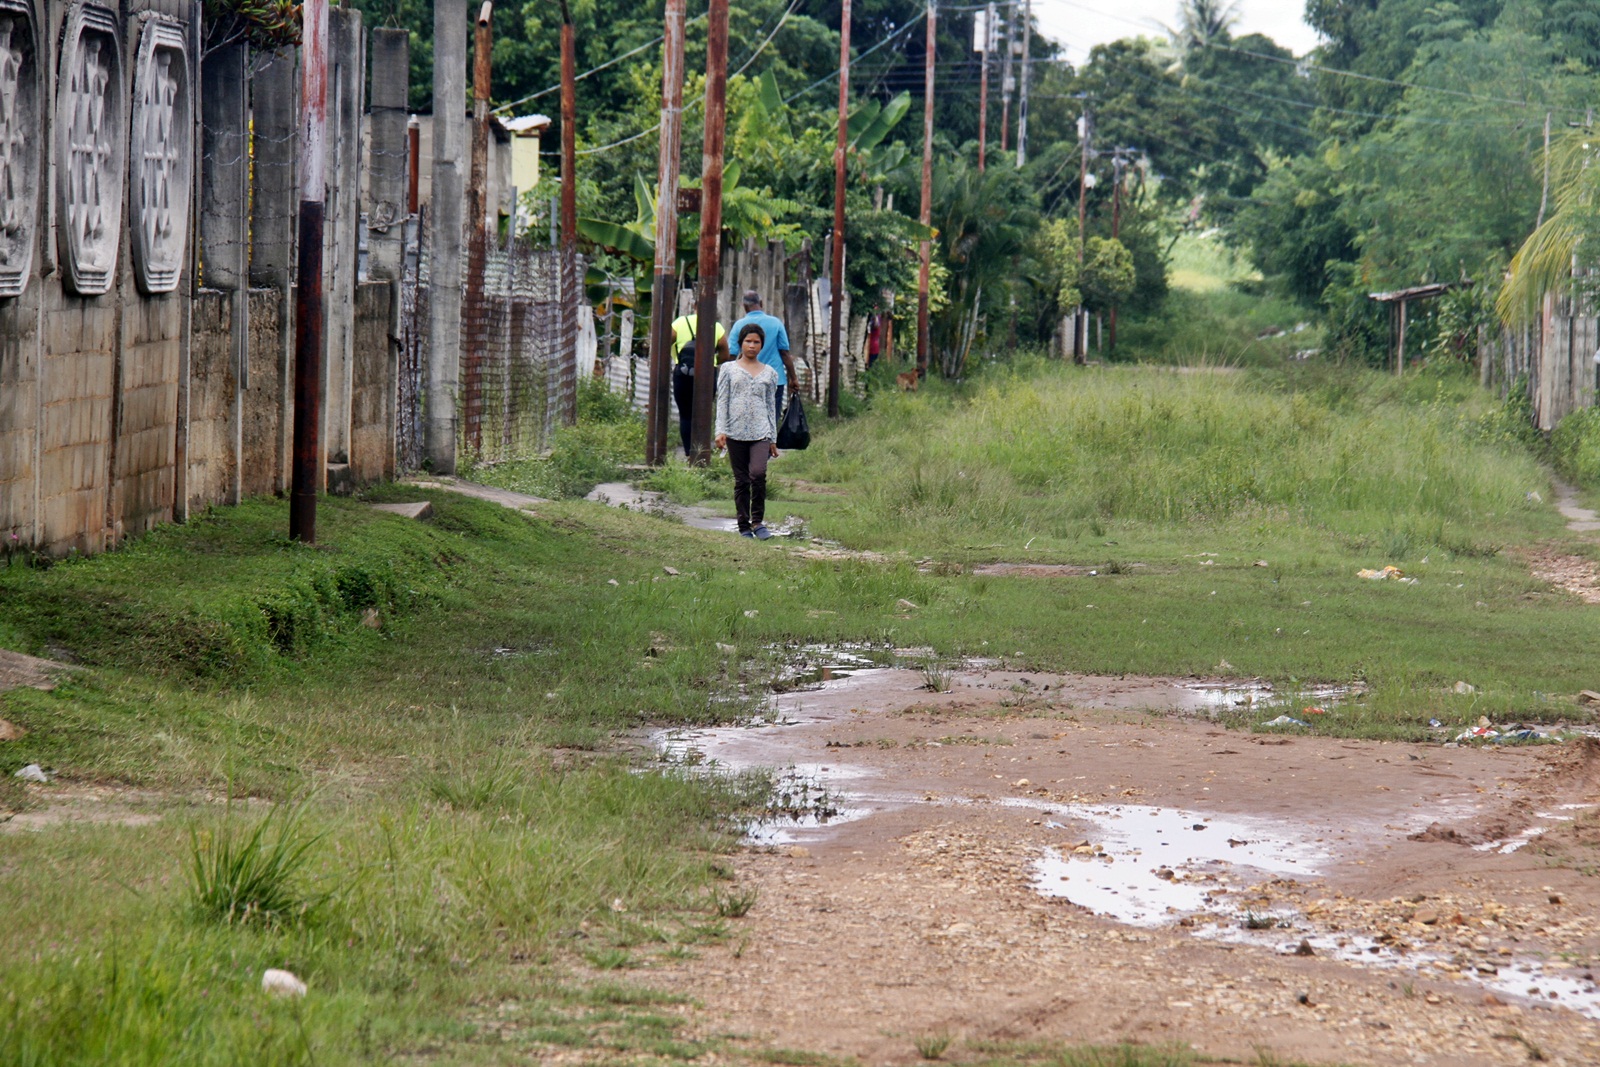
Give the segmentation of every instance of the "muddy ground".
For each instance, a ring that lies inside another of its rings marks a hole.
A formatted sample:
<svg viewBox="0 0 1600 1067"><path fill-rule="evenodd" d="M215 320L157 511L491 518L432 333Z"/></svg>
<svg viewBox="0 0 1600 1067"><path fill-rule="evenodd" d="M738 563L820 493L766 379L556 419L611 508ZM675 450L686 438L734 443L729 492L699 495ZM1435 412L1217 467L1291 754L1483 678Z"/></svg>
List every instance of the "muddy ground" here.
<svg viewBox="0 0 1600 1067"><path fill-rule="evenodd" d="M875 669L777 698L777 724L655 736L669 756L702 766L791 768L782 809L737 860L737 881L760 895L729 944L637 974L640 979L693 995L699 1030L757 1044L859 1057L865 1064L915 1063L917 1039L949 1033L952 1056L980 1041L1179 1042L1229 1061L1377 1064L1600 1064L1600 818L1600 745L1591 739L1531 747L1383 743L1219 729L1205 717L1220 695L1191 683L981 671L954 675L949 693L928 692L921 671ZM1259 706L1262 721L1284 709Z"/></svg>

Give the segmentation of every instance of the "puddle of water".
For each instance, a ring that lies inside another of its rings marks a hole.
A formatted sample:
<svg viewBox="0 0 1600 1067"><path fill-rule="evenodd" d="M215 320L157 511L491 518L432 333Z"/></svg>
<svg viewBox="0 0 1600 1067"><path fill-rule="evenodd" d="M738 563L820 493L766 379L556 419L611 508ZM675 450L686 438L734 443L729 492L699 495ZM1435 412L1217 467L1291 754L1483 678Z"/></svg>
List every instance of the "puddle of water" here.
<svg viewBox="0 0 1600 1067"><path fill-rule="evenodd" d="M1600 990L1591 971L1573 969L1571 973L1530 957L1477 961L1450 957L1440 953L1414 950L1400 952L1367 936L1319 931L1296 913L1274 916L1276 929L1247 930L1237 921L1221 921L1196 928L1195 937L1268 949L1282 955L1296 955L1302 942L1310 946L1315 955L1369 968L1412 973L1433 980L1456 980L1520 1000L1529 1000L1565 1008L1600 1020ZM1480 973L1479 965L1489 968Z"/></svg>
<svg viewBox="0 0 1600 1067"><path fill-rule="evenodd" d="M1351 697L1357 691L1349 686L1313 686L1279 693L1271 683L1251 681L1239 683L1183 683L1176 686L1190 695L1207 714L1253 707L1269 707L1278 708L1302 704L1322 706L1336 704Z"/></svg>
<svg viewBox="0 0 1600 1067"><path fill-rule="evenodd" d="M1549 831L1551 827L1547 825L1534 825L1511 837L1482 843L1472 846L1475 851L1508 854L1515 852ZM1549 822L1572 822L1576 819L1576 814L1562 814L1562 812L1580 812L1592 810L1599 805L1578 803L1560 805L1557 812L1535 812L1535 818Z"/></svg>
<svg viewBox="0 0 1600 1067"><path fill-rule="evenodd" d="M1220 818L1186 810L1127 805L1085 807L1055 805L1052 812L1095 826L1089 838L1105 850L1098 854L1048 850L1036 867L1035 887L1045 895L1063 897L1094 912L1137 927L1159 925L1204 910L1218 886L1202 884L1204 877L1241 866L1275 875L1312 875L1329 854L1310 843L1264 822Z"/></svg>

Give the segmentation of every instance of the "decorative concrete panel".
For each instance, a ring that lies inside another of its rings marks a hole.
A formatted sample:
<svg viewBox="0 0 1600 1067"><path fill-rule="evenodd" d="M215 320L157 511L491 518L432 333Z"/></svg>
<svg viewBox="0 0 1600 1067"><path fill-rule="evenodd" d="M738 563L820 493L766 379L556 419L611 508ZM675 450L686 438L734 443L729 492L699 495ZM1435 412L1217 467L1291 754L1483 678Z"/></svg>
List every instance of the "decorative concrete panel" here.
<svg viewBox="0 0 1600 1067"><path fill-rule="evenodd" d="M0 298L19 296L27 288L38 238L41 159L39 132L43 127L38 41L36 25L29 0L0 0Z"/></svg>
<svg viewBox="0 0 1600 1067"><path fill-rule="evenodd" d="M144 20L134 74L131 155L132 159L131 226L133 260L137 281L145 293L167 293L178 288L188 233L192 184L192 120L186 37L180 24L152 17Z"/></svg>
<svg viewBox="0 0 1600 1067"><path fill-rule="evenodd" d="M97 5L80 4L70 9L65 23L57 83L57 152L59 231L61 259L67 284L81 296L103 295L112 288L117 261L122 217L127 125L117 19L113 13Z"/></svg>

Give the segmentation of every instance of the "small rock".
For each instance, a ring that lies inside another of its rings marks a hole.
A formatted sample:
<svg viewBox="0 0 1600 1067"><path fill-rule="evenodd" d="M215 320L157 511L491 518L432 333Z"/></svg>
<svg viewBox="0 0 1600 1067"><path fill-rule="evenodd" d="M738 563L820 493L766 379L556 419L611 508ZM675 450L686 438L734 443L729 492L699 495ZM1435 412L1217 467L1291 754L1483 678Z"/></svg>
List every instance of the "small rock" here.
<svg viewBox="0 0 1600 1067"><path fill-rule="evenodd" d="M1457 681L1453 687L1453 691L1457 694L1465 695L1472 694L1477 692L1476 688L1470 684L1463 681Z"/></svg>
<svg viewBox="0 0 1600 1067"><path fill-rule="evenodd" d="M1299 1004L1312 1007L1317 1006L1308 993L1300 993L1296 999Z"/></svg>
<svg viewBox="0 0 1600 1067"><path fill-rule="evenodd" d="M1559 905L1563 903L1563 898L1561 894L1557 893L1550 893L1548 896L1548 903L1555 905Z"/></svg>
<svg viewBox="0 0 1600 1067"><path fill-rule="evenodd" d="M663 571L669 576L678 576L681 572L677 569L670 566L664 566Z"/></svg>
<svg viewBox="0 0 1600 1067"><path fill-rule="evenodd" d="M917 609L918 605L907 599L899 598L896 605L900 610L910 610Z"/></svg>
<svg viewBox="0 0 1600 1067"><path fill-rule="evenodd" d="M49 783L50 775L45 772L39 764L34 763L25 766L15 773L14 777L27 781L42 783Z"/></svg>
<svg viewBox="0 0 1600 1067"><path fill-rule="evenodd" d="M1420 909L1413 914L1413 921L1425 925L1433 925L1439 922L1439 915L1434 909Z"/></svg>
<svg viewBox="0 0 1600 1067"><path fill-rule="evenodd" d="M1253 564L1254 567L1268 567L1270 564L1265 560L1256 560Z"/></svg>
<svg viewBox="0 0 1600 1067"><path fill-rule="evenodd" d="M1485 993L1480 1001L1484 1006L1491 1007L1500 1007L1505 1005L1505 1002L1492 993Z"/></svg>
<svg viewBox="0 0 1600 1067"><path fill-rule="evenodd" d="M737 647L731 644L720 642L716 642L715 646L719 652L725 655L734 655L737 651Z"/></svg>
<svg viewBox="0 0 1600 1067"><path fill-rule="evenodd" d="M307 990L307 985L290 971L278 969L268 969L263 973L262 982L263 993L279 997L305 997Z"/></svg>
<svg viewBox="0 0 1600 1067"><path fill-rule="evenodd" d="M0 741L10 741L19 740L26 736L26 730L4 719L0 719Z"/></svg>
<svg viewBox="0 0 1600 1067"><path fill-rule="evenodd" d="M608 579L607 584L613 586L618 586L621 584L615 579Z"/></svg>
<svg viewBox="0 0 1600 1067"><path fill-rule="evenodd" d="M1579 704L1587 704L1600 702L1600 692L1585 689L1579 693L1578 700Z"/></svg>
<svg viewBox="0 0 1600 1067"><path fill-rule="evenodd" d="M1315 956L1315 951L1307 939L1302 939L1296 948L1294 954L1301 957L1308 957Z"/></svg>
<svg viewBox="0 0 1600 1067"><path fill-rule="evenodd" d="M1431 1005L1436 1005L1442 1003L1442 998L1436 993L1429 992L1425 996L1425 1002Z"/></svg>
<svg viewBox="0 0 1600 1067"><path fill-rule="evenodd" d="M1031 784L1030 780L1024 777L1016 780L1013 784L1013 788L1026 788L1032 785Z"/></svg>
<svg viewBox="0 0 1600 1067"><path fill-rule="evenodd" d="M748 609L743 612L744 617L749 618L756 618L759 614L759 609Z"/></svg>
<svg viewBox="0 0 1600 1067"><path fill-rule="evenodd" d="M610 905L610 910L616 913L625 913L628 909L622 898L618 897L613 899Z"/></svg>
<svg viewBox="0 0 1600 1067"><path fill-rule="evenodd" d="M1157 878L1166 881L1174 881L1176 876L1174 871L1170 868L1163 867L1157 870L1155 874Z"/></svg>
<svg viewBox="0 0 1600 1067"><path fill-rule="evenodd" d="M798 859L810 858L810 850L802 846L792 846L786 850L787 857Z"/></svg>

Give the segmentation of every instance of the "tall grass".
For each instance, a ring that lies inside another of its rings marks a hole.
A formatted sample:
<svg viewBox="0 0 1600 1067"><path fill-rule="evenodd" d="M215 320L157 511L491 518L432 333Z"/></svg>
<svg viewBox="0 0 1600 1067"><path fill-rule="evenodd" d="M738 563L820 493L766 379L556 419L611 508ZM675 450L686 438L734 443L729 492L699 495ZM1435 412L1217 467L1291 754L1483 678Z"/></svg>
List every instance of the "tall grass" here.
<svg viewBox="0 0 1600 1067"><path fill-rule="evenodd" d="M1533 510L1528 494L1548 481L1530 455L1480 442L1454 406L1412 402L1379 393L1358 404L1311 392L1268 388L1238 375L1111 368L1087 372L1059 369L994 381L965 398L934 404L885 402L870 421L829 434L802 462L807 475L840 474L862 488L839 533L864 544L891 544L899 531L914 531L926 543L970 543L1027 533L1069 538L1081 531L1128 523L1180 526L1256 517L1362 535L1392 529L1417 542L1464 541Z"/></svg>
<svg viewBox="0 0 1600 1067"><path fill-rule="evenodd" d="M277 925L304 921L325 897L309 891L304 884L304 870L310 853L320 838L304 829L305 804L292 806L278 805L246 831L229 817L211 831L191 831L189 872L191 899L198 916L227 925L257 923Z"/></svg>

